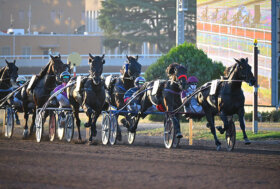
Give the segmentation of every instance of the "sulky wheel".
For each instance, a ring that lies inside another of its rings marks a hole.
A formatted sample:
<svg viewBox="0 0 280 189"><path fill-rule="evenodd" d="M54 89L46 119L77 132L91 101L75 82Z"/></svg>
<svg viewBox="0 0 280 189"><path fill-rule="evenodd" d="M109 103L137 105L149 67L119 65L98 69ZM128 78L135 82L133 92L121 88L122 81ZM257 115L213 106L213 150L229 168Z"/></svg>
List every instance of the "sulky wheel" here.
<svg viewBox="0 0 280 189"><path fill-rule="evenodd" d="M49 124L49 140L52 141L55 139L56 129L56 115L52 112L50 113Z"/></svg>
<svg viewBox="0 0 280 189"><path fill-rule="evenodd" d="M227 130L226 129L226 134L225 139L226 137L226 143L227 149L228 151L232 151L234 149L236 138L236 131L234 122L232 121L233 120L229 121L229 126Z"/></svg>
<svg viewBox="0 0 280 189"><path fill-rule="evenodd" d="M103 113L102 128L101 136L102 138L102 142L105 146L106 145L109 143L110 131L110 118L108 113Z"/></svg>
<svg viewBox="0 0 280 189"><path fill-rule="evenodd" d="M72 114L67 113L66 115L65 132L65 137L67 142L71 142L72 139L74 134L74 118Z"/></svg>
<svg viewBox="0 0 280 189"><path fill-rule="evenodd" d="M65 125L62 124L62 119L61 114L58 114L58 122L57 131L58 139L61 140L63 139L64 135Z"/></svg>
<svg viewBox="0 0 280 189"><path fill-rule="evenodd" d="M37 142L40 142L42 137L43 129L43 123L42 114L38 112L37 111L35 120L36 134L36 138Z"/></svg>
<svg viewBox="0 0 280 189"><path fill-rule="evenodd" d="M180 141L180 140L176 138L175 133L175 124L177 123L177 119L174 117L167 116L169 117L165 118L164 125L164 143L166 148L169 149L172 147L177 147Z"/></svg>
<svg viewBox="0 0 280 189"><path fill-rule="evenodd" d="M136 136L136 131L133 132L129 131L128 130L128 134L127 139L129 144L133 144ZM130 127L132 126L136 127L137 126L134 124L138 124L139 119L136 119L138 118L134 116L132 117L131 118L130 123Z"/></svg>
<svg viewBox="0 0 280 189"><path fill-rule="evenodd" d="M5 137L10 138L12 137L14 128L14 111L11 107L7 107L5 110L5 125L4 123L5 131L4 129L5 133Z"/></svg>
<svg viewBox="0 0 280 189"><path fill-rule="evenodd" d="M110 121L110 135L109 140L111 145L114 145L116 143L117 133L118 125L116 117L113 113L110 117L109 115Z"/></svg>

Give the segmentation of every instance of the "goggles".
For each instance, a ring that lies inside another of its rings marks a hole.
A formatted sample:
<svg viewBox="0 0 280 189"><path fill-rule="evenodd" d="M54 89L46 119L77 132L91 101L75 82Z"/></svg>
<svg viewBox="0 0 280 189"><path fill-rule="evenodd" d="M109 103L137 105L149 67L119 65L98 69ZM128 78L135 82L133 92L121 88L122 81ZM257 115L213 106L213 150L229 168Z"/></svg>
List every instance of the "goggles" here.
<svg viewBox="0 0 280 189"><path fill-rule="evenodd" d="M20 84L24 84L26 82L24 81L19 81L16 83Z"/></svg>
<svg viewBox="0 0 280 189"><path fill-rule="evenodd" d="M67 75L66 75L61 78L65 79L69 79L71 77Z"/></svg>

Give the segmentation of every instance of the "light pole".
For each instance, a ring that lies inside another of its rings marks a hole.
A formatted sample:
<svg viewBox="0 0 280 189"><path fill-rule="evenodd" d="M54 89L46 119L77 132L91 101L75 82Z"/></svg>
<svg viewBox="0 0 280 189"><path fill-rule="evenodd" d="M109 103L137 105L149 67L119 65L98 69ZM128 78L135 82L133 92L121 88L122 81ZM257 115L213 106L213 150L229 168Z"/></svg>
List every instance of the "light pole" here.
<svg viewBox="0 0 280 189"><path fill-rule="evenodd" d="M184 43L184 11L187 11L188 9L188 0L176 0L176 46L177 46Z"/></svg>
<svg viewBox="0 0 280 189"><path fill-rule="evenodd" d="M257 45L257 41L255 38L254 43L254 76L256 79L256 81L254 87L254 92L253 109L253 121L252 130L254 134L257 134L258 132L258 55L259 51Z"/></svg>

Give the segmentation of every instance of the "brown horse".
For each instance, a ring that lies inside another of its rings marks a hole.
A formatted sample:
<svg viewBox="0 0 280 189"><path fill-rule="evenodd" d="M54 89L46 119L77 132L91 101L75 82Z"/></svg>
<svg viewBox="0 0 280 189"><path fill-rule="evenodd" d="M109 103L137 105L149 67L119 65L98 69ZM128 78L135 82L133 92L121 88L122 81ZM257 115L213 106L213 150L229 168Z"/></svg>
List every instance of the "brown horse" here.
<svg viewBox="0 0 280 189"><path fill-rule="evenodd" d="M97 56L93 57L89 52L89 55L90 75L86 78L79 84L75 84L67 89L67 92L74 116L76 120L76 124L78 129L78 142L81 142L82 138L81 137L80 130L79 107L82 106L88 118L87 124L86 122L84 127L91 127L91 134L89 140L91 144L93 137L95 137L97 133L96 128L96 122L101 112L105 102L105 88L104 81L100 78L103 71L103 65L105 64L104 55L100 57L101 56ZM80 85L80 89L76 90L78 85Z"/></svg>
<svg viewBox="0 0 280 189"><path fill-rule="evenodd" d="M108 86L106 86L106 93L107 99L106 97L106 102L103 109L108 109L110 105L117 108L118 109L120 109L125 106L124 100L123 98L126 91L131 88L134 87L134 82L137 77L140 76L141 72L141 65L138 61L138 56L134 57L130 56L127 56L127 61L120 71L122 76L113 78ZM117 139L120 140L122 139L120 129L118 124L117 130L118 129ZM123 114L128 120L127 114Z"/></svg>
<svg viewBox="0 0 280 189"><path fill-rule="evenodd" d="M224 123L224 128L219 128L221 133L228 129L229 125L227 117L236 114L238 114L241 129L243 133L243 137L245 141L245 144L251 144L246 134L245 128L244 115L244 106L245 98L241 86L243 81L247 82L251 87L256 81L251 70L251 67L248 63L248 58L242 58L238 60L235 59L236 63L231 67L227 71L228 75L222 80L218 83L215 94L210 95L210 88L209 86L213 84L210 82L196 90L200 90L202 91L198 93L197 98L199 103L203 108L209 126L214 137L217 150L220 150L221 144L216 135L214 120L214 116L220 113L222 119ZM200 89L207 87L203 90Z"/></svg>
<svg viewBox="0 0 280 189"><path fill-rule="evenodd" d="M27 87L23 88L21 93L22 93L23 104L24 116L25 120L24 133L23 132L24 137L27 137L28 133L28 114L30 113L30 109L32 109L33 116L32 117L32 121L30 129L30 134L34 133L33 132L33 128L35 123L35 113L37 108L41 108L43 106L50 96L50 94L54 89L57 85L57 83L59 80L60 74L64 71L69 69L69 65L65 64L61 61L61 56L59 55L54 57L50 56L51 58L49 62L42 70L37 77L32 86L30 92L27 92ZM31 107L30 104L32 104L33 102L35 106ZM43 114L45 115L43 120L45 120L47 114Z"/></svg>
<svg viewBox="0 0 280 189"><path fill-rule="evenodd" d="M187 81L187 68L180 64L176 63L172 63L167 67L166 72L170 80L160 80L159 83L158 88L154 94L153 93L154 83L157 81L152 81L145 84L145 86L140 89L137 93L141 93L143 90L147 90L143 94L141 102L141 112L144 112L153 105L162 106L166 112L170 112L174 111L182 105L181 97L180 96L182 91L187 89L188 86ZM173 118L175 121L175 131L177 139L182 137L180 129L180 125L179 121L180 115L176 113ZM136 130L137 124L135 124L132 130ZM143 118L146 115L142 114Z"/></svg>

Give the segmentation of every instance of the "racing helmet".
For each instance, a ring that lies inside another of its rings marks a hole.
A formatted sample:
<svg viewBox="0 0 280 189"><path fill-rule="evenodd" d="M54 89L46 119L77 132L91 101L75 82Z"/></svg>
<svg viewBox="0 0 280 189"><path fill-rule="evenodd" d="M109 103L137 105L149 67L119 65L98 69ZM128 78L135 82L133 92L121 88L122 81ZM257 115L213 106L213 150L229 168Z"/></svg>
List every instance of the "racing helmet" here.
<svg viewBox="0 0 280 189"><path fill-rule="evenodd" d="M17 85L18 84L22 84L21 85L25 83L27 81L25 77L23 76L19 76L16 80Z"/></svg>
<svg viewBox="0 0 280 189"><path fill-rule="evenodd" d="M146 81L145 78L140 76L141 77L137 77L134 82L135 87L138 87L139 88L143 86Z"/></svg>
<svg viewBox="0 0 280 189"><path fill-rule="evenodd" d="M193 83L193 85L197 85L198 81L197 77L193 76L189 77L187 82L192 85Z"/></svg>
<svg viewBox="0 0 280 189"><path fill-rule="evenodd" d="M68 82L70 80L70 76L71 76L69 72L67 71L65 71L60 74L60 79L64 82Z"/></svg>

